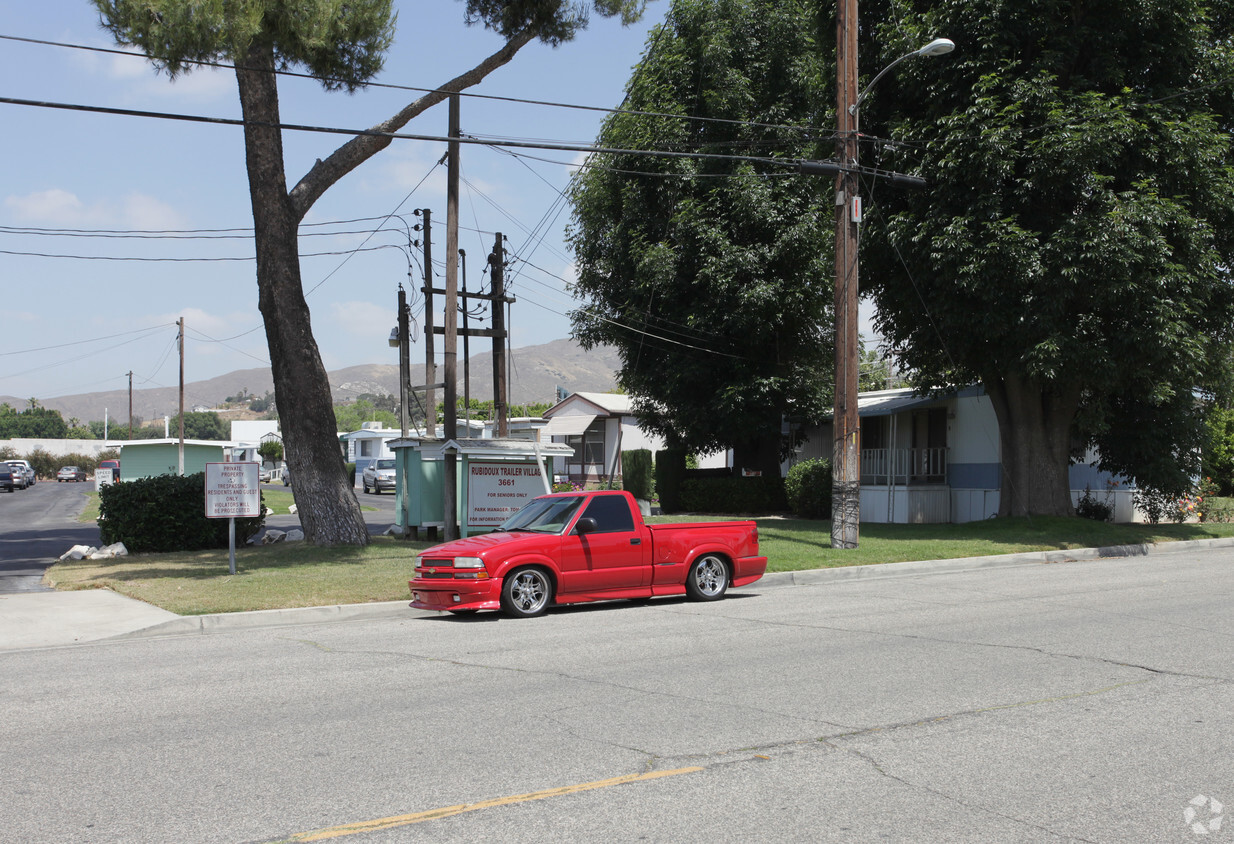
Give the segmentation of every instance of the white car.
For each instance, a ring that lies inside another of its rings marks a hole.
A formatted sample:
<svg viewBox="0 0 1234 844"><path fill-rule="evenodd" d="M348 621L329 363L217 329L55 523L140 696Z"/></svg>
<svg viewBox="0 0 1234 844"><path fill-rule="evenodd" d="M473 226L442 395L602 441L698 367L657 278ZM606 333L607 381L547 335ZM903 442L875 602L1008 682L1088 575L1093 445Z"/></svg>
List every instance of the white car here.
<svg viewBox="0 0 1234 844"><path fill-rule="evenodd" d="M395 460L390 457L377 460L365 468L362 475L362 482L365 493L375 492L379 494L385 489L394 490L396 486L396 479Z"/></svg>
<svg viewBox="0 0 1234 844"><path fill-rule="evenodd" d="M29 462L23 459L9 461L10 464L21 468L26 478L26 485L30 486L34 485L37 479L37 474Z"/></svg>
<svg viewBox="0 0 1234 844"><path fill-rule="evenodd" d="M85 472L75 466L64 466L57 472L57 482L77 482L86 480L86 476Z"/></svg>
<svg viewBox="0 0 1234 844"><path fill-rule="evenodd" d="M7 465L11 471L14 489L25 489L29 487L30 483L29 476L26 472L25 467L18 462L14 461L9 461Z"/></svg>

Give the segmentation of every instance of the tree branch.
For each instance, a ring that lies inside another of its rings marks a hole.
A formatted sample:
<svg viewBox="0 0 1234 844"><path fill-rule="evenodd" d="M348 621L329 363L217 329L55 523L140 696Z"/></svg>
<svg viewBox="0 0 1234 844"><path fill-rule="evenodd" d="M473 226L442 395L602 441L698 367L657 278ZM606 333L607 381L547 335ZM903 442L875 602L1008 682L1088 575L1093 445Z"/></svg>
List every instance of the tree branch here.
<svg viewBox="0 0 1234 844"><path fill-rule="evenodd" d="M290 199L298 220L302 219L319 197L340 179L390 144L393 139L376 135L360 135L349 141L323 160L319 159L290 192ZM490 73L510 61L518 51L535 37L535 32L525 31L509 41L499 50L471 69L411 103L387 120L371 128L372 132L396 132L412 119L455 93L479 83Z"/></svg>

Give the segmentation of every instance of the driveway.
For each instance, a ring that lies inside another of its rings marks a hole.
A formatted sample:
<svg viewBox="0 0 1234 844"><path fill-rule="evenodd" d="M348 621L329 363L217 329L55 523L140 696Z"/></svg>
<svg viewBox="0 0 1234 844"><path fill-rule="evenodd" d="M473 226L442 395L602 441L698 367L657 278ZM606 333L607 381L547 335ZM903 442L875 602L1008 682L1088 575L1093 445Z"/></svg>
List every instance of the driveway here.
<svg viewBox="0 0 1234 844"><path fill-rule="evenodd" d="M96 524L75 521L87 502L86 493L93 489L92 483L62 483L42 481L27 489L0 496L0 562L0 594L23 592L49 591L40 583L44 571L72 546L78 544L97 545L100 540Z"/></svg>

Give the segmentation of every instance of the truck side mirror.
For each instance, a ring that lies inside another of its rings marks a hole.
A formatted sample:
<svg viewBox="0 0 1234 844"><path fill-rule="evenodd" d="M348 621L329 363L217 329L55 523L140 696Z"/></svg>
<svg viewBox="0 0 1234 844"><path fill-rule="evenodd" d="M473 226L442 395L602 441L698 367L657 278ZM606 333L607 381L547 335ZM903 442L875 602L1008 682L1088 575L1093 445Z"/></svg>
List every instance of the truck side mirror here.
<svg viewBox="0 0 1234 844"><path fill-rule="evenodd" d="M581 517L576 524L575 531L576 535L584 535L598 530L598 524L594 518L590 517Z"/></svg>

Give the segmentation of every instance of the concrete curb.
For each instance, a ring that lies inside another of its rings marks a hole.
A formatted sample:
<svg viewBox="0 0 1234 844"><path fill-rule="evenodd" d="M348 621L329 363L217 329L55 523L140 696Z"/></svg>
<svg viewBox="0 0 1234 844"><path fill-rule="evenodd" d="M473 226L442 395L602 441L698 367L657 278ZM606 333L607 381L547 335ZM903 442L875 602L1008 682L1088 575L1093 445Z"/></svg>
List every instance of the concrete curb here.
<svg viewBox="0 0 1234 844"><path fill-rule="evenodd" d="M338 622L364 618L400 617L405 615L410 603L410 595L407 600L375 603L267 610L182 617L109 638L113 640L189 634L205 634L230 630L252 629Z"/></svg>
<svg viewBox="0 0 1234 844"><path fill-rule="evenodd" d="M879 579L959 572L1001 567L1013 567L1115 558L1140 557L1158 553L1234 546L1234 537L1215 539L1063 550L839 567L767 574L749 588L776 588L794 586L814 586L847 581ZM409 600L388 602L270 610L181 617L152 626L110 637L109 640L156 637L339 622L360 619L408 617Z"/></svg>
<svg viewBox="0 0 1234 844"><path fill-rule="evenodd" d="M1081 561L1109 558L1141 557L1156 553L1234 546L1234 537L1214 539L1100 547L933 560L851 566L767 574L754 585L815 585L848 580L865 580L967 571L995 567L1011 567Z"/></svg>

